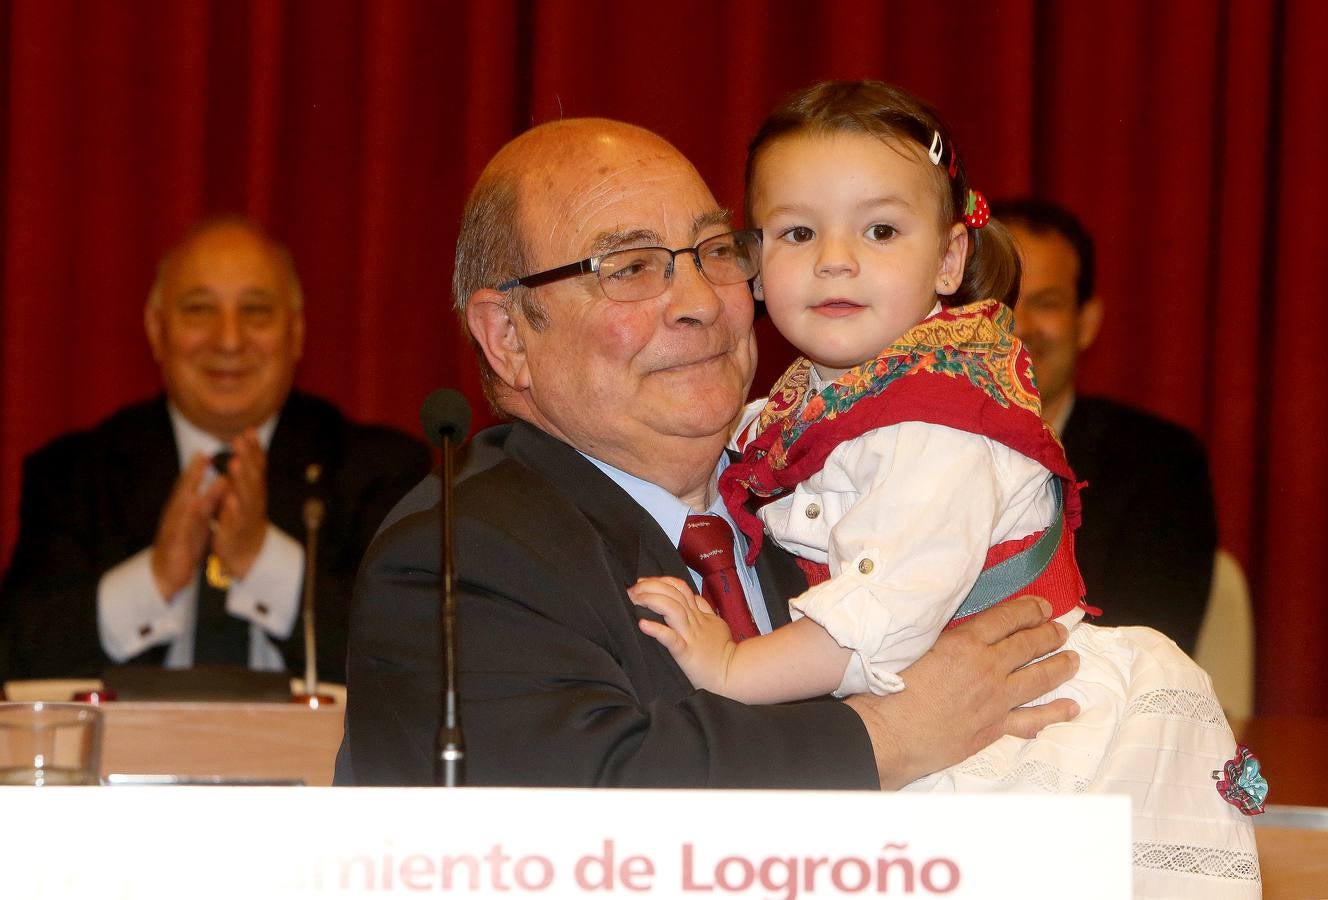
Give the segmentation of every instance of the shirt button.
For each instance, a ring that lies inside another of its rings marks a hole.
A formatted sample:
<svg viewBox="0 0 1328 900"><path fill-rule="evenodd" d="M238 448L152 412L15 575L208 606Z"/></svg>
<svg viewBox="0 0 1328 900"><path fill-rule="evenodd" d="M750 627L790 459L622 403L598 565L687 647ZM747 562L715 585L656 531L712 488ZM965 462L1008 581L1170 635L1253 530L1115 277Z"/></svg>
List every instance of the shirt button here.
<svg viewBox="0 0 1328 900"><path fill-rule="evenodd" d="M815 503L809 503L805 508L805 514L807 518L812 519L818 518L821 512L820 506Z"/></svg>
<svg viewBox="0 0 1328 900"><path fill-rule="evenodd" d="M871 573L874 568L874 564L872 560L864 557L858 564L858 569L860 573L866 575Z"/></svg>

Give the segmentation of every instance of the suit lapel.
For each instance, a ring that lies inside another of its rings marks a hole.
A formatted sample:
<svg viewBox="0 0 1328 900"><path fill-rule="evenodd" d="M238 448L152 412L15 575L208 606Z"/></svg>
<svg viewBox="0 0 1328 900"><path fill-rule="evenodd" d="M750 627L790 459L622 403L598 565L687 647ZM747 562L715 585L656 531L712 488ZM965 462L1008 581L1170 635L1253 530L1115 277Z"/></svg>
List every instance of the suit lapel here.
<svg viewBox="0 0 1328 900"><path fill-rule="evenodd" d="M1100 475L1099 461L1102 455L1099 450L1109 438L1103 431L1101 418L1095 415L1089 398L1077 397L1062 436L1067 458L1074 469L1077 478L1090 481Z"/></svg>
<svg viewBox="0 0 1328 900"><path fill-rule="evenodd" d="M645 575L667 574L686 579L687 573L672 543L652 517L626 492L592 463L568 445L523 422L514 425L506 447L509 455L542 476L583 513L604 541L610 558L623 565L622 574L628 584Z"/></svg>
<svg viewBox="0 0 1328 900"><path fill-rule="evenodd" d="M645 616L659 620L655 614L631 604L625 589L642 576L671 575L687 581L689 575L674 546L653 518L608 476L571 447L527 424L519 422L514 425L505 448L510 457L533 471L582 513L604 545L604 556L614 582L621 586L620 608L603 607L600 611L623 666L634 673L633 680L646 696L684 696L693 689L664 646L640 633L636 623ZM611 602L592 599L592 604Z"/></svg>
<svg viewBox="0 0 1328 900"><path fill-rule="evenodd" d="M1118 457L1112 448L1115 442L1124 439L1118 434L1113 434L1114 426L1108 411L1089 398L1079 397L1076 401L1062 437L1067 457L1079 481L1088 483L1082 495L1085 515L1081 533L1098 533L1105 536L1115 525L1128 523L1127 510L1132 502L1133 491L1128 487L1131 479L1112 478L1110 471L1117 466ZM1082 562L1086 552L1091 557L1094 553L1090 546L1107 545L1108 540L1096 541L1090 540L1076 548ZM1105 490L1105 485L1113 485L1113 490Z"/></svg>
<svg viewBox="0 0 1328 900"><path fill-rule="evenodd" d="M108 510L118 510L122 517L116 530L123 536L123 545L112 554L118 562L130 553L153 542L160 517L180 472L177 447L164 396L130 409L122 418L116 431L113 444L105 464L108 475L107 491L118 497L108 505Z"/></svg>
<svg viewBox="0 0 1328 900"><path fill-rule="evenodd" d="M317 497L329 505L328 485L333 483L332 473L341 461L328 455L336 453L339 443L327 432L327 422L318 415L305 396L294 390L283 407L268 450L267 461L268 510L270 520L294 539L302 540L304 534L303 507L307 498Z"/></svg>
<svg viewBox="0 0 1328 900"><path fill-rule="evenodd" d="M574 449L528 424L518 422L514 426L506 448L511 456L542 475L584 513L606 544L610 558L622 563L624 584L630 584L642 576L669 575L690 582L690 576L674 545L655 520L620 487ZM772 623L776 627L789 622L787 600L807 589L806 580L790 555L776 547L768 545L757 560L756 568Z"/></svg>

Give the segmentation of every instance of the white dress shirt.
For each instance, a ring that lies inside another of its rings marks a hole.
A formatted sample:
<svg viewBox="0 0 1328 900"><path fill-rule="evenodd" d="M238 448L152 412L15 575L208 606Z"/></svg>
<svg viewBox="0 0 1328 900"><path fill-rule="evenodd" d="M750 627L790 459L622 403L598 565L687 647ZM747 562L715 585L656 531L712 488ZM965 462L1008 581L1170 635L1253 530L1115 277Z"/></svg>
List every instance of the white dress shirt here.
<svg viewBox="0 0 1328 900"><path fill-rule="evenodd" d="M161 597L151 572L151 545L106 572L98 583L97 606L99 635L105 654L118 664L129 660L155 645L168 644L164 667L175 669L192 667L197 609L197 579L192 579L171 598ZM226 613L250 622L249 669L279 672L285 668L284 660L273 640L289 638L299 611L305 552L299 542L269 522L261 549L245 579L233 579L226 601ZM182 472L198 452L210 457L227 445L193 425L172 405L169 410ZM266 451L277 423L275 415L258 429L258 439ZM199 488L204 491L217 474L209 467Z"/></svg>
<svg viewBox="0 0 1328 900"><path fill-rule="evenodd" d="M582 454L629 494L659 525L676 548L679 544L687 517L695 512L688 505L661 487L624 472L592 457ZM728 523L734 535L736 568L755 624L761 633L768 633L772 628L756 570L745 563L747 541L735 524L719 494L717 487L719 476L730 463L726 453L721 458L711 480L711 490L716 499L706 513L719 516ZM688 568L698 593L702 592L702 579L700 574Z"/></svg>

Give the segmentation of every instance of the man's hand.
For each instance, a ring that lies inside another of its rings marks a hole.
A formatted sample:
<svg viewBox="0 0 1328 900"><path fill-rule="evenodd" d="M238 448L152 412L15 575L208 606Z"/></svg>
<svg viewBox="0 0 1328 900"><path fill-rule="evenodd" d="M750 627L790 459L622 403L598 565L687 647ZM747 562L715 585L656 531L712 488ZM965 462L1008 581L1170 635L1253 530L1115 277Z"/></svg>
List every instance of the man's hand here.
<svg viewBox="0 0 1328 900"><path fill-rule="evenodd" d="M724 694L727 670L737 648L728 625L691 586L674 577L662 576L641 579L628 589L629 597L638 605L651 610L664 617L666 625L647 619L640 620L639 625L642 632L660 642L672 655L695 688Z"/></svg>
<svg viewBox="0 0 1328 900"><path fill-rule="evenodd" d="M1029 708L1019 708L1068 680L1078 668L1078 655L1069 650L1030 665L1031 661L1057 650L1068 636L1062 625L1048 621L1051 606L1036 597L1022 597L982 612L942 635L930 651L902 673L908 687L900 693L884 696L858 695L845 700L862 718L870 734L883 789L896 789L920 777L962 761L1006 733L1030 738L1045 726L1075 717L1079 708L1070 699Z"/></svg>
<svg viewBox="0 0 1328 900"><path fill-rule="evenodd" d="M254 429L247 429L232 443L233 454L224 477L216 480L228 484L229 488L221 498L212 545L227 575L243 579L247 575L261 549L268 526L266 499L265 456Z"/></svg>
<svg viewBox="0 0 1328 900"><path fill-rule="evenodd" d="M199 488L210 462L204 454L195 454L177 481L163 510L151 554L152 573L158 590L168 602L183 587L195 578L208 545L212 519L228 486L224 479L217 478L202 495Z"/></svg>

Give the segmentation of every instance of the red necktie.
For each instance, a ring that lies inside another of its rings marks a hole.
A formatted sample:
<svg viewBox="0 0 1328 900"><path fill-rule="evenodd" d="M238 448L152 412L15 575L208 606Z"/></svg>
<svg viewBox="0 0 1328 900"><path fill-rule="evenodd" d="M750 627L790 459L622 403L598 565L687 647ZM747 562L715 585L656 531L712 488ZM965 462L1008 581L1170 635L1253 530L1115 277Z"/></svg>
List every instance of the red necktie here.
<svg viewBox="0 0 1328 900"><path fill-rule="evenodd" d="M713 515L690 515L686 520L678 550L687 565L702 576L702 595L727 623L735 640L740 641L759 633L749 609L736 568L733 547L733 531L724 519Z"/></svg>

